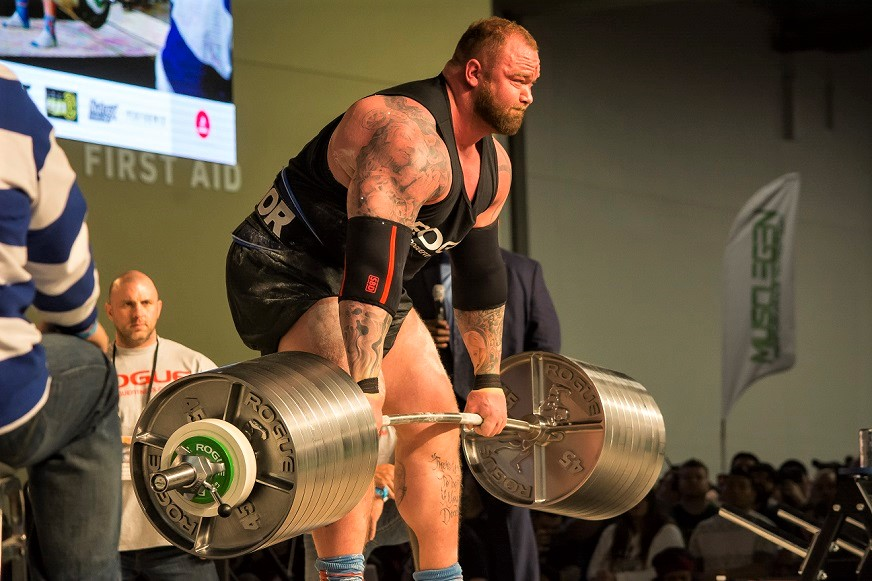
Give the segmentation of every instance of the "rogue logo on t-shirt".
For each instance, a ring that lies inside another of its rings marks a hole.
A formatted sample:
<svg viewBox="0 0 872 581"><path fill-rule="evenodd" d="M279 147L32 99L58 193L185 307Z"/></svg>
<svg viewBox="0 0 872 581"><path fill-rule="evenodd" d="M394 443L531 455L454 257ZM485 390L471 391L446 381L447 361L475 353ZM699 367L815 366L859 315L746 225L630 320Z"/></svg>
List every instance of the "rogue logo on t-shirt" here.
<svg viewBox="0 0 872 581"><path fill-rule="evenodd" d="M118 373L118 377L119 389L129 385L134 386L144 386L148 385L151 373L149 369L142 370L133 372L129 374ZM165 384L190 374L192 372L185 370L181 370L173 371L168 369L154 373L154 384Z"/></svg>

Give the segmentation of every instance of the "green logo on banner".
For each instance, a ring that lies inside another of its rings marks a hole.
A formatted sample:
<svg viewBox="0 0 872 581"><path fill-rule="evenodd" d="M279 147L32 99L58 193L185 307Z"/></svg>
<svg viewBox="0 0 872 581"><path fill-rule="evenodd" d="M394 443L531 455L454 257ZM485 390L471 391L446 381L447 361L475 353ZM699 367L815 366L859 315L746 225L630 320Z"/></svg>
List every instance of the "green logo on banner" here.
<svg viewBox="0 0 872 581"><path fill-rule="evenodd" d="M773 363L780 355L779 311L780 280L782 249L782 240L784 228L784 216L773 210L756 210L752 236L753 244L751 302L751 339L754 352L752 359L755 363Z"/></svg>

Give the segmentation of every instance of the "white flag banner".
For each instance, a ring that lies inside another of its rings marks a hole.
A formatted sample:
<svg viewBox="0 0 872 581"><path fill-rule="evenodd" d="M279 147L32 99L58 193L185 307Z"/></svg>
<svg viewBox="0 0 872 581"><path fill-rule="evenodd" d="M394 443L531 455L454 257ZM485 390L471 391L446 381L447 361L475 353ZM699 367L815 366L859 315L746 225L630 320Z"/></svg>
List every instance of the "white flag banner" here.
<svg viewBox="0 0 872 581"><path fill-rule="evenodd" d="M791 173L781 177L759 190L740 211L731 229L724 257L724 301L722 379L722 420L727 417L733 405L750 385L761 377L790 368L795 362L794 249L795 225L799 194L799 174Z"/></svg>

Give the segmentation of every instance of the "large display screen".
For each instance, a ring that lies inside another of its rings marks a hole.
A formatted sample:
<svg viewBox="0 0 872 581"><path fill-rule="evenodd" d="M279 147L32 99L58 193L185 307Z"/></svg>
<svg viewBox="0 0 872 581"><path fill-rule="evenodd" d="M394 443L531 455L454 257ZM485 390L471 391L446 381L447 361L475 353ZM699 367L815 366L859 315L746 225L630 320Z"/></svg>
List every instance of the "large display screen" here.
<svg viewBox="0 0 872 581"><path fill-rule="evenodd" d="M52 121L57 137L230 165L236 165L236 113L232 98L232 19L229 0L60 0L0 1L0 60L15 72L40 110Z"/></svg>

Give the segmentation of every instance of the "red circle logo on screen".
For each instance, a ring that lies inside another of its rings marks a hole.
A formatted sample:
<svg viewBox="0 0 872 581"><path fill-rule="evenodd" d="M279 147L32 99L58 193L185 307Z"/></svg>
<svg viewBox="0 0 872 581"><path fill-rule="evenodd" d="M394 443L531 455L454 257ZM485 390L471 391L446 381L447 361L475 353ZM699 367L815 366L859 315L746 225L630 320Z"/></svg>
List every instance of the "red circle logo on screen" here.
<svg viewBox="0 0 872 581"><path fill-rule="evenodd" d="M197 113L196 120L196 130L199 136L204 139L209 136L210 128L210 121L208 116L205 111L202 110Z"/></svg>

